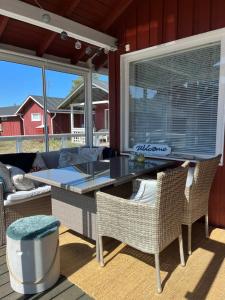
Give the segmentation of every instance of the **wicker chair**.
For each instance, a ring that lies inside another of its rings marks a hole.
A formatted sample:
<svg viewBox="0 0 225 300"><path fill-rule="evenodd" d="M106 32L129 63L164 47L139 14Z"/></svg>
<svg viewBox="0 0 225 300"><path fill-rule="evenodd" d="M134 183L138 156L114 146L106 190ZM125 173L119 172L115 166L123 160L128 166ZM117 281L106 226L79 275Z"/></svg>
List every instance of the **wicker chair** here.
<svg viewBox="0 0 225 300"><path fill-rule="evenodd" d="M216 170L221 158L221 155L216 156L216 157L209 159L197 162L194 172L193 181L190 187L186 187L185 193L186 199L184 209L184 215L182 223L183 224L188 226L188 252L190 256L192 252L191 242L191 238L192 224L200 218L205 216L205 229L206 237L208 237L208 203L209 195L211 187L216 171Z"/></svg>
<svg viewBox="0 0 225 300"><path fill-rule="evenodd" d="M3 189L0 183L0 246L4 245L6 241L6 230L9 225L16 220L20 218L34 215L38 215L45 214L50 215L52 214L51 203L51 193L47 193L40 196L34 197L29 201L24 202L8 206L4 206Z"/></svg>
<svg viewBox="0 0 225 300"><path fill-rule="evenodd" d="M145 203L139 203L112 195L107 193L101 192L96 192L97 210L97 248L99 252L100 265L104 267L102 236L108 236L114 238L131 246L141 251L155 255L155 259L157 286L158 293L161 293L162 290L160 274L159 253L173 241L179 237L179 244L181 264L183 267L185 264L183 250L183 244L181 230L181 226L183 209L185 184L188 170L188 161L183 166L157 174L157 190L155 202L153 206ZM140 184L140 180L136 180L134 186L136 192Z"/></svg>

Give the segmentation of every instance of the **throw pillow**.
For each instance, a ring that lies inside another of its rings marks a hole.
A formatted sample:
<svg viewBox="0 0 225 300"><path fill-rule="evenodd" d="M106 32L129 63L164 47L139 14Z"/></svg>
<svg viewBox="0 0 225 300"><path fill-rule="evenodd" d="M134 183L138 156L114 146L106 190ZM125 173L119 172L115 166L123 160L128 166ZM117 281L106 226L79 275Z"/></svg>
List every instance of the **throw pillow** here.
<svg viewBox="0 0 225 300"><path fill-rule="evenodd" d="M10 171L11 179L13 183L17 190L22 191L27 191L32 189L35 188L34 182L31 180L25 177L25 172L21 169L17 167L8 165L9 171Z"/></svg>
<svg viewBox="0 0 225 300"><path fill-rule="evenodd" d="M36 155L35 159L32 165L32 169L36 171L42 170L46 170L47 168L46 164L40 152L37 152Z"/></svg>
<svg viewBox="0 0 225 300"><path fill-rule="evenodd" d="M100 148L80 148L79 154L84 161L87 162L97 161L100 157L101 158L102 153L103 149L103 148L98 147Z"/></svg>
<svg viewBox="0 0 225 300"><path fill-rule="evenodd" d="M132 194L132 195L129 200L133 200L142 203L154 204L156 200L157 186L157 180L141 180L141 182L139 188L137 192Z"/></svg>
<svg viewBox="0 0 225 300"><path fill-rule="evenodd" d="M62 168L77 164L85 163L87 161L79 155L80 154L74 153L64 151L60 153L59 161L58 166L60 168Z"/></svg>
<svg viewBox="0 0 225 300"><path fill-rule="evenodd" d="M0 176L0 184L2 184L3 193L6 193L6 187L5 182L3 178L3 177Z"/></svg>
<svg viewBox="0 0 225 300"><path fill-rule="evenodd" d="M0 162L0 176L4 182L5 186L4 191L6 193L10 193L15 192L15 187L14 187L12 182L11 179L10 172L4 164Z"/></svg>

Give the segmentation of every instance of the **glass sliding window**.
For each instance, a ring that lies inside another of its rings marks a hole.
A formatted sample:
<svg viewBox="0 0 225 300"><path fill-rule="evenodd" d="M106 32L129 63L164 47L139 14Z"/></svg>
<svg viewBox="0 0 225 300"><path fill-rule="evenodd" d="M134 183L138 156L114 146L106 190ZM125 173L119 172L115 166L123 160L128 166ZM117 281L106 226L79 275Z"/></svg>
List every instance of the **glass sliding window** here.
<svg viewBox="0 0 225 300"><path fill-rule="evenodd" d="M35 96L42 97L43 86L42 75L42 69L38 67L1 60L0 63L0 137L0 153L27 152L44 151L45 147L44 142L44 137L43 132L39 132L38 127L41 123L43 119L43 109L35 100Z"/></svg>
<svg viewBox="0 0 225 300"><path fill-rule="evenodd" d="M108 80L108 76L94 73L92 75L92 109L93 131L93 146L109 146L109 99Z"/></svg>
<svg viewBox="0 0 225 300"><path fill-rule="evenodd" d="M48 124L49 144L49 150L54 150L66 147L72 147L85 145L85 85L83 76L74 74L47 69L45 72L46 76L46 87Z"/></svg>
<svg viewBox="0 0 225 300"><path fill-rule="evenodd" d="M203 156L210 156L215 155L217 142L218 110L219 89L220 77L220 57L221 47L219 42L202 46L138 60L129 63L129 107L124 108L129 109L128 124L128 148L131 149L136 143L147 143L168 144L172 149L172 153L177 155Z"/></svg>

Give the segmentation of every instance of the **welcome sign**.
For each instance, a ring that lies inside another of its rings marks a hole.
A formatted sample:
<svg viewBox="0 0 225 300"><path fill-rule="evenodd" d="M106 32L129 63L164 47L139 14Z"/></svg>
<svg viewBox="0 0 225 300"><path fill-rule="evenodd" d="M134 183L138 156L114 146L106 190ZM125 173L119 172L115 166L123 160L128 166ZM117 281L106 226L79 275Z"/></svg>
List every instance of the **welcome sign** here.
<svg viewBox="0 0 225 300"><path fill-rule="evenodd" d="M171 153L171 149L169 146L160 144L137 144L133 147L133 151L134 151L138 154L142 154L145 156L165 156L170 154Z"/></svg>

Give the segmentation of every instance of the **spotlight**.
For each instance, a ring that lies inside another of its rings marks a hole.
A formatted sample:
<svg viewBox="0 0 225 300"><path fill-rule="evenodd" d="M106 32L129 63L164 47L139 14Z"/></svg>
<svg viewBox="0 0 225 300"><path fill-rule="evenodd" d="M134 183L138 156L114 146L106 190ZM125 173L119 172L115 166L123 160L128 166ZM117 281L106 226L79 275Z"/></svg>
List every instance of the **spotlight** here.
<svg viewBox="0 0 225 300"><path fill-rule="evenodd" d="M109 49L105 48L104 47L104 52L107 56L109 53Z"/></svg>
<svg viewBox="0 0 225 300"><path fill-rule="evenodd" d="M93 50L89 47L88 46L85 50L85 54L89 56L90 54L91 56L92 51Z"/></svg>
<svg viewBox="0 0 225 300"><path fill-rule="evenodd" d="M75 43L75 47L77 50L81 49L82 45L80 41L78 39Z"/></svg>
<svg viewBox="0 0 225 300"><path fill-rule="evenodd" d="M63 31L62 31L60 35L61 40L67 40L68 36L67 32Z"/></svg>
<svg viewBox="0 0 225 300"><path fill-rule="evenodd" d="M50 23L51 19L51 18L49 14L46 13L41 16L43 17L41 17L43 22L46 23Z"/></svg>

